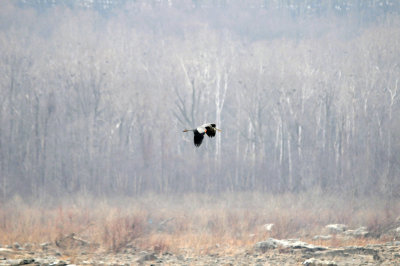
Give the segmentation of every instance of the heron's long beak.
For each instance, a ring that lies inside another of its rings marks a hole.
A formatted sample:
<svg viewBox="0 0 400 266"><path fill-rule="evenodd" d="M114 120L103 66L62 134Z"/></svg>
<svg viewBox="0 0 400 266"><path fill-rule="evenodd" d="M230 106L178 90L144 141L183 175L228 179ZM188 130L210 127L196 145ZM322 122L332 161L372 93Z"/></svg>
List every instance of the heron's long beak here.
<svg viewBox="0 0 400 266"><path fill-rule="evenodd" d="M222 132L222 130L217 128L216 129L217 131Z"/></svg>

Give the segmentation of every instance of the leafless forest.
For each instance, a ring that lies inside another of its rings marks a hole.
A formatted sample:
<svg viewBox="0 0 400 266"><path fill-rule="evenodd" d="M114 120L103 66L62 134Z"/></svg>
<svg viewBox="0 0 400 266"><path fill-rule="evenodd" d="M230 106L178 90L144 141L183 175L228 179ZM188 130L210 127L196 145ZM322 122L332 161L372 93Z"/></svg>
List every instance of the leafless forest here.
<svg viewBox="0 0 400 266"><path fill-rule="evenodd" d="M0 193L3 228L7 227L5 206L9 208L16 202L55 202L60 199L82 198L103 199L182 195L243 195L261 195L286 199L300 195L328 195L332 198L382 198L382 206L397 206L400 195L400 3L395 0L303 0L299 1L283 0L154 0L150 1L102 0L57 1L53 0L0 1ZM206 138L201 148L193 147L193 135L181 132L185 128L192 128L205 122L215 122L223 131L213 139ZM333 216L327 215L323 222L329 222Z"/></svg>
<svg viewBox="0 0 400 266"><path fill-rule="evenodd" d="M57 1L2 1L0 39L1 58L0 161L1 197L5 200L16 194L24 197L58 196L82 193L98 196L111 195L135 195L149 191L160 193L194 192L259 191L268 193L297 192L318 188L327 191L385 195L398 197L400 189L400 118L399 114L400 40L400 7L397 1L245 1L143 1ZM192 136L183 134L182 129L195 126L207 121L215 121L224 132L215 139L207 141L197 150L192 144Z"/></svg>

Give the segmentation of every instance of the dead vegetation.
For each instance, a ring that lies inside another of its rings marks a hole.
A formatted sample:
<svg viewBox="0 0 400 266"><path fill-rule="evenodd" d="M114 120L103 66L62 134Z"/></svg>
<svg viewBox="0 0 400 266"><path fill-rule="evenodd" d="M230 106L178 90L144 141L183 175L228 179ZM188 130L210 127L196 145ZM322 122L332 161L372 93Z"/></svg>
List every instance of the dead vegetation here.
<svg viewBox="0 0 400 266"><path fill-rule="evenodd" d="M193 194L173 197L149 195L138 198L124 198L99 200L90 198L77 198L50 204L40 204L26 203L16 198L0 206L0 245L11 245L15 243L28 243L39 246L45 242L53 243L63 249L106 250L116 252L122 252L128 248L153 251L157 253L172 252L176 253L193 252L199 254L208 254L216 249L228 253L234 253L252 247L256 242L264 240L270 237L278 239L297 238L319 245L337 247L347 245L362 245L380 243L389 240L391 236L382 233L358 238L348 238L336 235L328 239L313 239L314 236L326 232L326 225L332 223L344 223L350 228L365 226L372 232L396 223L396 219L400 214L400 204L390 204L390 210L386 201L375 198L361 199L305 194L272 196L268 195L240 193L215 196Z"/></svg>

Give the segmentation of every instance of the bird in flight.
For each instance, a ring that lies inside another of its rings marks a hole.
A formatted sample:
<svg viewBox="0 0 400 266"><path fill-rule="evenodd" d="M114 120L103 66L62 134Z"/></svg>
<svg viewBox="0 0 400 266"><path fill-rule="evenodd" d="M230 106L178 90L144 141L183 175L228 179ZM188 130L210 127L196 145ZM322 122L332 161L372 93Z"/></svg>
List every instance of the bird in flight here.
<svg viewBox="0 0 400 266"><path fill-rule="evenodd" d="M194 129L184 129L183 132L186 132L193 131L194 135L194 145L198 148L201 144L203 140L204 136L204 134L207 134L211 138L215 136L217 130L218 131L223 131L220 129L216 128L216 124L212 123L206 123Z"/></svg>

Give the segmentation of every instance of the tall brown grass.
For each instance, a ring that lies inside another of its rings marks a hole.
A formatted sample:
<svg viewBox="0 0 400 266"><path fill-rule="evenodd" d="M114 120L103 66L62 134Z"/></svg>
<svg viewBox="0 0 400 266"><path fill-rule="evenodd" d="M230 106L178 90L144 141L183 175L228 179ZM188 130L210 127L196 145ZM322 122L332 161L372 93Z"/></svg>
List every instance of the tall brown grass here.
<svg viewBox="0 0 400 266"><path fill-rule="evenodd" d="M377 198L363 198L339 197L313 193L274 195L266 195L258 193L239 193L218 195L192 194L177 196L150 195L132 198L97 199L79 196L46 204L25 202L18 198L0 204L0 244L54 242L72 234L100 249L121 252L128 247L159 252L185 253L189 252L202 253L222 252L233 253L252 247L256 242L264 240L269 237L278 238L298 238L318 244L337 246L341 245L375 243L383 240L366 238L347 240L334 237L328 241L312 241L312 236L324 233L325 225L332 223L343 223L351 227L367 226L371 231L395 220L400 214L400 205ZM275 226L268 232L263 225L271 222Z"/></svg>

